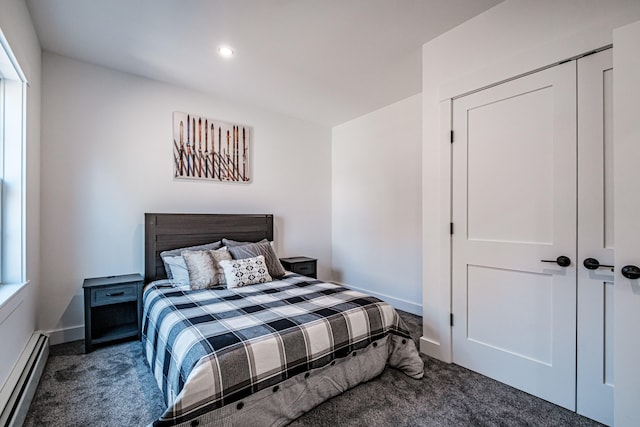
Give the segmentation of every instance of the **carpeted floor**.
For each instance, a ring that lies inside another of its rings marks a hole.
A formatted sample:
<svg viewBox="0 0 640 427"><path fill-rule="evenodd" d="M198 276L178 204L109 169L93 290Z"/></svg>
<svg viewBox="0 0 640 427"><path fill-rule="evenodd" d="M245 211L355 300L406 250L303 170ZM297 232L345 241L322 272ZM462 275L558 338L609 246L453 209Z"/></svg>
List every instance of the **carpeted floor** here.
<svg viewBox="0 0 640 427"><path fill-rule="evenodd" d="M445 363L423 356L425 363L425 379L414 380L394 369L389 368L375 380L360 385L322 404L292 423L290 427L317 426L426 426L600 426L600 424L542 400L455 365ZM82 341L52 346L47 364L24 426L146 426L162 413L164 408L162 396L145 362L139 341L132 341L101 348L85 356ZM421 334L421 317L401 312L416 342Z"/></svg>

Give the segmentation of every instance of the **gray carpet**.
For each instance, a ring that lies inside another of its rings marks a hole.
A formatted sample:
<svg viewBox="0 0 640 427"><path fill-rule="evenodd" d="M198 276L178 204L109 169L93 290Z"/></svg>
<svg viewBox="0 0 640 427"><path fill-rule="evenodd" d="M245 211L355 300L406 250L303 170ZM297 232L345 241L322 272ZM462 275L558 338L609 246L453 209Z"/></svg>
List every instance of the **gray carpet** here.
<svg viewBox="0 0 640 427"><path fill-rule="evenodd" d="M414 380L394 369L389 368L375 380L360 385L322 404L292 423L289 427L318 426L510 426L599 426L599 424L542 400L455 365L451 365L423 356L425 363L425 379ZM157 418L164 410L162 396L145 362L139 341L131 341L97 349L88 355L83 354L83 341L51 346L49 359L24 426L145 426ZM421 317L401 312L416 342L421 334Z"/></svg>

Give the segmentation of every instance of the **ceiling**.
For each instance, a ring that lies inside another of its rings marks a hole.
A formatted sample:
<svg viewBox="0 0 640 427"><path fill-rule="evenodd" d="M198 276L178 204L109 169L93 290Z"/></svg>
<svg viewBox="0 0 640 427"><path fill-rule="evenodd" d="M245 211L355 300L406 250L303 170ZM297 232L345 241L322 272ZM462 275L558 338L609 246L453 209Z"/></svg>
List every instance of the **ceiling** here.
<svg viewBox="0 0 640 427"><path fill-rule="evenodd" d="M72 58L207 93L226 101L270 110L330 126L339 124L420 92L422 68L421 47L426 42L497 4L500 0L74 0L26 0L43 49ZM216 54L220 44L228 44L236 51L233 58L225 59Z"/></svg>

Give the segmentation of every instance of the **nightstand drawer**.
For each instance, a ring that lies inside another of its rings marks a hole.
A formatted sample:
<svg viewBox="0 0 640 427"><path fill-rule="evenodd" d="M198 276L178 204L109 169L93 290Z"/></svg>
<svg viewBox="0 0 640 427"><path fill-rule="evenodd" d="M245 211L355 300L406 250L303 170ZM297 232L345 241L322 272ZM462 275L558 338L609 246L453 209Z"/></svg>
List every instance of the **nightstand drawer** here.
<svg viewBox="0 0 640 427"><path fill-rule="evenodd" d="M291 272L313 278L317 278L317 259L302 256L298 256L299 257L280 258L281 263L285 269Z"/></svg>
<svg viewBox="0 0 640 427"><path fill-rule="evenodd" d="M136 301L138 297L137 293L138 285L137 283L132 283L128 284L124 284L116 286L110 286L102 288L91 289L91 306L93 307L112 304L129 301Z"/></svg>
<svg viewBox="0 0 640 427"><path fill-rule="evenodd" d="M298 273L296 274L306 275L308 276L315 275L316 267L316 262L314 261L309 261L307 262L300 262L293 265L292 268L293 272Z"/></svg>

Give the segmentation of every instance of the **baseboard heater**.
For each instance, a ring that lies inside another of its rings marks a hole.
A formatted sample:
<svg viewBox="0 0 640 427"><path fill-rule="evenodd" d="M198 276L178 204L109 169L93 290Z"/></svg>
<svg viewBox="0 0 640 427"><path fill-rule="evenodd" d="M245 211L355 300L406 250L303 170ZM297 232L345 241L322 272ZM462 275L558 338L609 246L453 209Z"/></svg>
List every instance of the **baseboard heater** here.
<svg viewBox="0 0 640 427"><path fill-rule="evenodd" d="M23 425L30 405L34 395L49 354L49 337L41 332L37 331L31 337L11 374L0 392L0 403L5 405L1 407L0 420L0 426L13 427L19 427Z"/></svg>

